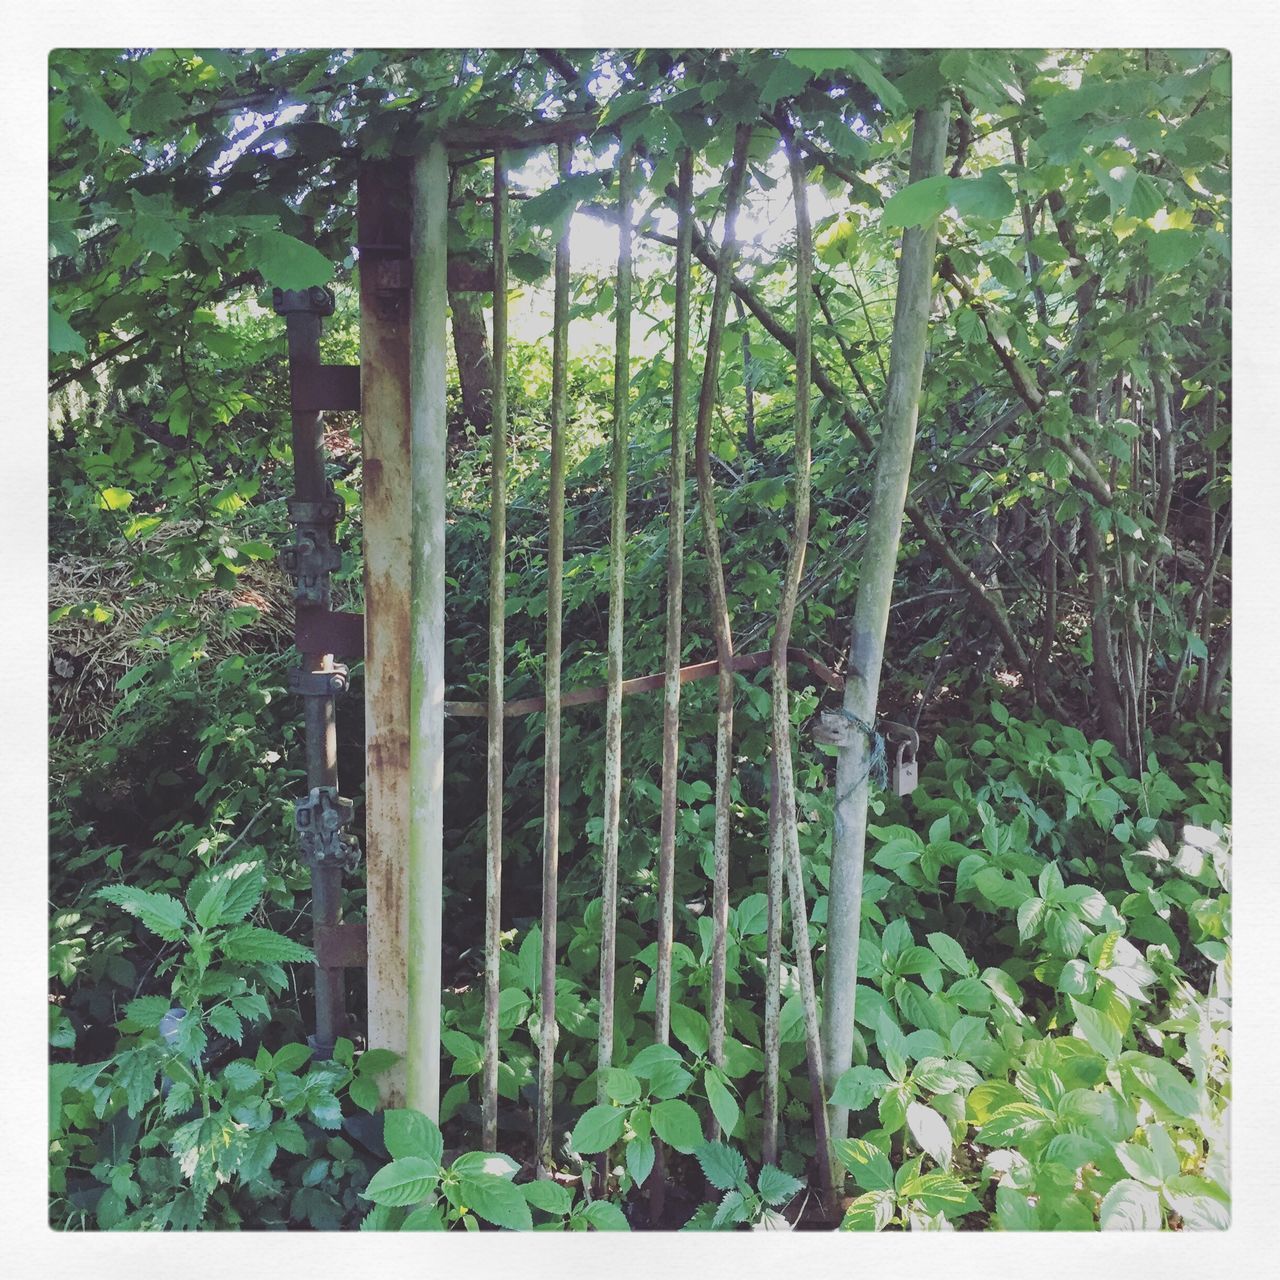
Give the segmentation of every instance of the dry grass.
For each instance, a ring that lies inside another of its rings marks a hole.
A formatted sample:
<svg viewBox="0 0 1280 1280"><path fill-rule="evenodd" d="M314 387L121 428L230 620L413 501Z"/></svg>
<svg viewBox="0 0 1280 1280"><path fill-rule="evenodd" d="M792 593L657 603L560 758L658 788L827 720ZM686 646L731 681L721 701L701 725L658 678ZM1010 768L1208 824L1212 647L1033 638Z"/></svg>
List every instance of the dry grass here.
<svg viewBox="0 0 1280 1280"><path fill-rule="evenodd" d="M119 698L115 685L128 670L146 660L151 650L143 635L148 623L176 601L153 584L134 585L131 560L91 558L71 554L52 561L49 567L49 605L52 614L61 608L98 604L110 613L105 622L73 613L50 624L48 636L50 735L82 741L103 731ZM165 633L167 638L186 637L202 631L207 638L203 652L214 662L232 655L281 652L293 643L293 588L275 563L262 561L249 564L232 590L210 588L180 607L192 620ZM226 626L228 612L247 606L257 609L257 617L240 626ZM158 530L146 541L152 545L191 529L180 525Z"/></svg>

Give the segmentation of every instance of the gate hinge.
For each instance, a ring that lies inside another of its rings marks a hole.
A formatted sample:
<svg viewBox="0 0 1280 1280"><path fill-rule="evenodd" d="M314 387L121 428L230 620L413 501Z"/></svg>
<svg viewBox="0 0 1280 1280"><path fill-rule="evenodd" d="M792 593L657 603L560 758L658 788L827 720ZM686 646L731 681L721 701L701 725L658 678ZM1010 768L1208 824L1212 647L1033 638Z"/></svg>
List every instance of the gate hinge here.
<svg viewBox="0 0 1280 1280"><path fill-rule="evenodd" d="M339 795L334 787L312 788L306 797L295 800L295 825L299 834L302 859L313 866L340 864L346 871L353 871L360 861L361 853L358 840L344 831L354 817L354 802Z"/></svg>

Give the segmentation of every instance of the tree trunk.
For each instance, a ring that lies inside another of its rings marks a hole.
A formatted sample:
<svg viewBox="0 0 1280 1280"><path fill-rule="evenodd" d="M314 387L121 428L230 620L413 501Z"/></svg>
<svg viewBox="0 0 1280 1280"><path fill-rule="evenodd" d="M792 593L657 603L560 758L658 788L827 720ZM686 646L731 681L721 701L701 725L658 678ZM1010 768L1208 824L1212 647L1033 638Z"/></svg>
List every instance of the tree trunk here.
<svg viewBox="0 0 1280 1280"><path fill-rule="evenodd" d="M932 292L937 219L904 232L897 290L886 401L852 631L843 710L854 721L870 725L875 719L886 631L914 445ZM858 950L871 742L859 731L840 750L837 758L835 814L830 885L827 962L824 984L824 1045L827 1079L833 1087L852 1062ZM947 133L947 110L944 105L916 111L909 181L916 182L942 173ZM848 1110L832 1107L829 1128L834 1140L847 1134Z"/></svg>
<svg viewBox="0 0 1280 1280"><path fill-rule="evenodd" d="M459 375L463 412L467 421L479 431L487 431L491 424L494 381L494 367L485 323L482 295L476 292L450 289L449 297L454 349Z"/></svg>

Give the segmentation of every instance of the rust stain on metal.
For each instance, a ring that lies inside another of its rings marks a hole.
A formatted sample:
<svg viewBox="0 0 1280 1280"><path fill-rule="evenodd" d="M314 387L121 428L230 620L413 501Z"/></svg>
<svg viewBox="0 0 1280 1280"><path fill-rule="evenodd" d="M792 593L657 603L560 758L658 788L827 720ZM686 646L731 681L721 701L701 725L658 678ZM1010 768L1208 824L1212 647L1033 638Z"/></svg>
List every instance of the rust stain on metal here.
<svg viewBox="0 0 1280 1280"><path fill-rule="evenodd" d="M314 931L314 946L317 964L323 968L345 968L364 967L367 959L367 925L356 923L342 923L335 925L317 925Z"/></svg>

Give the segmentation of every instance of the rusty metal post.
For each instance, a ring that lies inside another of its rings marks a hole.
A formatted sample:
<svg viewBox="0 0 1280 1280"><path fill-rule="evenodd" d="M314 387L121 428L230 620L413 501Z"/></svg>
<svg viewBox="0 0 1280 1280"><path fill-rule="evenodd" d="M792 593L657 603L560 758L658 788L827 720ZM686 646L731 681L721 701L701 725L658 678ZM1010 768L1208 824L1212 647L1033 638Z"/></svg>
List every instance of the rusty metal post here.
<svg viewBox="0 0 1280 1280"><path fill-rule="evenodd" d="M286 321L290 369L295 496L288 506L297 541L282 553L282 565L294 582L297 607L329 608L331 574L341 563L334 532L343 508L325 475L322 412L296 408L300 398L295 389L320 362L321 319L334 311L334 297L328 289L274 291L274 308ZM290 687L304 698L308 796L294 803L302 856L311 866L313 938L318 942L324 930L340 923L343 868L358 856L352 839L344 834L353 806L338 795L334 696L346 687L346 669L335 665L332 653L302 653L302 667L291 674ZM343 967L323 962L319 954L315 979L315 1035L311 1038L317 1061L331 1058L337 1037L345 1031L346 1017Z"/></svg>
<svg viewBox="0 0 1280 1280"><path fill-rule="evenodd" d="M378 1078L383 1105L404 1107L407 1030L408 863L407 858L410 580L407 570L412 554L410 499L410 318L409 273L410 198L407 160L361 161L357 197L360 307L360 357L365 611L364 618L366 761L365 819L368 935L368 1045L396 1052L402 1060Z"/></svg>

